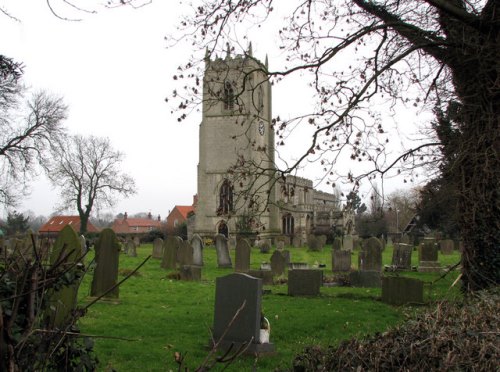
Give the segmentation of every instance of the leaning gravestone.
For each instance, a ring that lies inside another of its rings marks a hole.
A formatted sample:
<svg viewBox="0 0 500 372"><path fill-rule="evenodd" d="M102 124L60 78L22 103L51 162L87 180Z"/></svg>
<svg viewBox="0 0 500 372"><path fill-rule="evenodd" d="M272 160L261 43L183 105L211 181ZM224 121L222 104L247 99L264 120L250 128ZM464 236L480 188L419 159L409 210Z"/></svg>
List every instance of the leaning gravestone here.
<svg viewBox="0 0 500 372"><path fill-rule="evenodd" d="M453 253L454 249L454 244L453 240L447 239L440 241L440 244L439 242L441 253L444 255L450 255Z"/></svg>
<svg viewBox="0 0 500 372"><path fill-rule="evenodd" d="M163 255L163 243L164 243L163 239L159 238L155 238L157 239L154 239L153 244L152 258L157 259L161 259Z"/></svg>
<svg viewBox="0 0 500 372"><path fill-rule="evenodd" d="M413 249L413 246L409 244L395 243L394 246L392 260L392 266L399 270L411 270L411 257Z"/></svg>
<svg viewBox="0 0 500 372"><path fill-rule="evenodd" d="M273 343L261 343L260 336L262 289L262 280L242 273L234 273L223 277L216 278L215 308L214 315L213 337L215 342L219 342L219 348L223 350L238 350L241 348L246 347L245 353L253 355L258 354L274 352L275 349Z"/></svg>
<svg viewBox="0 0 500 372"><path fill-rule="evenodd" d="M271 270L273 274L273 275L278 276L283 275L285 272L286 263L286 259L282 252L277 250L275 250L272 255L270 259L271 263Z"/></svg>
<svg viewBox="0 0 500 372"><path fill-rule="evenodd" d="M235 271L240 272L247 272L250 268L250 262L251 248L249 242L245 239L238 239L235 250Z"/></svg>
<svg viewBox="0 0 500 372"><path fill-rule="evenodd" d="M218 268L232 268L232 264L231 259L229 252L228 245L228 240L225 236L221 234L217 234L214 239L216 248L217 258Z"/></svg>
<svg viewBox="0 0 500 372"><path fill-rule="evenodd" d="M204 265L203 256L204 243L200 236L198 234L194 234L191 240L191 245L193 249L193 265L198 266L202 266Z"/></svg>
<svg viewBox="0 0 500 372"><path fill-rule="evenodd" d="M352 235L345 235L343 239L342 249L344 250L351 251L353 250L354 244L353 238Z"/></svg>
<svg viewBox="0 0 500 372"><path fill-rule="evenodd" d="M68 224L60 232L53 246L49 261L51 265L57 264L63 268L68 268L68 274L75 271L75 265L80 259L82 255L81 244L78 235ZM64 286L59 290L54 292L50 298L51 305L49 312L50 322L56 327L60 328L64 325L71 315L77 304L78 282L68 286Z"/></svg>
<svg viewBox="0 0 500 372"><path fill-rule="evenodd" d="M130 257L137 257L136 245L133 240L129 240L127 243L126 248L127 255Z"/></svg>
<svg viewBox="0 0 500 372"><path fill-rule="evenodd" d="M405 277L382 277L382 302L394 305L401 305L411 303L423 303L423 282L419 280Z"/></svg>
<svg viewBox="0 0 500 372"><path fill-rule="evenodd" d="M193 249L189 242L188 241L184 241L179 237L178 236L179 242L179 244L177 252L177 262L180 268L181 267L187 265L192 265L193 261Z"/></svg>
<svg viewBox="0 0 500 372"><path fill-rule="evenodd" d="M172 236L168 236L164 243L163 255L161 263L161 268L166 269L176 269L177 265L177 252L179 244L177 237Z"/></svg>
<svg viewBox="0 0 500 372"><path fill-rule="evenodd" d="M359 264L358 266L360 271L381 271L382 267L382 246L379 240L375 237L371 237L363 242L363 250L359 252Z"/></svg>
<svg viewBox="0 0 500 372"><path fill-rule="evenodd" d="M351 269L351 252L347 251L337 250L332 250L332 271L335 272L349 272Z"/></svg>
<svg viewBox="0 0 500 372"><path fill-rule="evenodd" d="M320 294L320 288L322 284L323 278L323 270L305 269L300 269L298 270L288 270L288 295L293 296L316 296Z"/></svg>
<svg viewBox="0 0 500 372"><path fill-rule="evenodd" d="M419 246L419 263L418 272L438 272L441 270L440 265L438 261L438 252L436 242L432 239L425 239L423 243Z"/></svg>
<svg viewBox="0 0 500 372"><path fill-rule="evenodd" d="M112 229L107 228L107 229L102 230L96 243L95 244L95 265L94 274L91 287L91 297L98 297L102 295L108 290L117 284L118 278L118 274L120 247L117 237ZM119 295L119 287L117 286L105 295L104 298L113 299L118 299Z"/></svg>

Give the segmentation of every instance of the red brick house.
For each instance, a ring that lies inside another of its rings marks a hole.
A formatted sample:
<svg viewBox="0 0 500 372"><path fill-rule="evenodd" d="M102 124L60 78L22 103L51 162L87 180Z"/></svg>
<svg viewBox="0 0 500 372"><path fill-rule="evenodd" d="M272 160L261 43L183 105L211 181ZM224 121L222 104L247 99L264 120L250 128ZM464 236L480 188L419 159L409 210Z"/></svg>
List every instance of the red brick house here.
<svg viewBox="0 0 500 372"><path fill-rule="evenodd" d="M39 228L38 233L42 236L56 236L67 224L75 230L78 234L80 230L80 216L54 216L49 219L49 221ZM87 233L98 233L100 230L93 225L89 220L87 223Z"/></svg>
<svg viewBox="0 0 500 372"><path fill-rule="evenodd" d="M183 223L187 222L188 217L192 213L194 213L194 206L180 206L176 205L170 213L167 218L166 228L168 233L172 233L175 229Z"/></svg>
<svg viewBox="0 0 500 372"><path fill-rule="evenodd" d="M153 230L161 230L161 218L159 214L157 219L153 219L151 213L149 213L147 218L128 218L126 211L122 219L115 219L111 228L117 235L138 235L145 234Z"/></svg>

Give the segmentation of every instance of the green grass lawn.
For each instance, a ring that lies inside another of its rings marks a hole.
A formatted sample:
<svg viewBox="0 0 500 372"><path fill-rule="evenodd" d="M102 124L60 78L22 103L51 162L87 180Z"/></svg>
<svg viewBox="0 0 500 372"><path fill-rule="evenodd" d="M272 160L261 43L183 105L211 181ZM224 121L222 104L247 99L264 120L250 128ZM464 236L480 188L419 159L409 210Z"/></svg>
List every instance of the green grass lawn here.
<svg viewBox="0 0 500 372"><path fill-rule="evenodd" d="M81 333L99 336L95 338L95 350L100 362L100 370L135 371L176 371L178 366L174 360L174 351L185 355L186 365L192 370L200 364L207 355L214 310L215 278L232 273L232 269L217 269L215 249L208 246L204 251L204 265L201 282L185 282L169 279L169 272L160 268L160 261L151 258L140 270L120 287L120 304L97 303L90 307L85 317L80 320ZM393 307L380 302L381 289L339 287L321 287L321 296L314 298L288 297L287 285L265 286L271 291L263 296L262 304L264 313L271 323L271 340L276 346L277 354L256 359L252 357L242 357L228 368L232 371L271 371L276 368L290 368L293 357L309 345L333 345L344 339L382 332L391 326L402 322L410 315L424 307ZM460 296L458 285L450 289L459 272L454 272L433 284L440 274L408 272L401 275L418 278L425 281L425 300L430 301L446 298L454 299ZM309 252L304 248L289 248L293 262L326 263L325 276L331 275L331 251L325 248L323 252ZM148 244L137 248L138 257L120 256L120 269L124 274L135 268L152 252L152 245ZM271 254L263 254L257 249L252 249L251 268L258 268L261 262L269 261ZM91 273L84 278L79 293L80 306L88 301ZM459 253L448 256L439 255L439 260L443 266L455 264L459 259ZM393 255L390 247L383 252L383 263L389 264ZM417 252L413 252L412 263L417 265ZM351 260L357 267L357 251ZM232 256L234 264L234 250Z"/></svg>

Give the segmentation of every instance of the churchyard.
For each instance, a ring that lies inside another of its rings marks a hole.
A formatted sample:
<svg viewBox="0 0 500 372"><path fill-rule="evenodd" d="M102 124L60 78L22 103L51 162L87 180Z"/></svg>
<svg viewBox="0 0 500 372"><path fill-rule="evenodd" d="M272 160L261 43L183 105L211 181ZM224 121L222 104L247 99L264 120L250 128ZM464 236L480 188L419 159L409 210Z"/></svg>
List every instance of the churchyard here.
<svg viewBox="0 0 500 372"><path fill-rule="evenodd" d="M214 322L217 279L235 273L235 269L264 275L262 268L281 268L280 258L272 255L276 247L265 253L258 247L250 247L250 265L241 262L242 257L248 257L248 247L244 247L237 259L234 248L229 250L229 257L232 267L218 259L214 245L203 248L201 280L188 276L181 280L182 274L169 266L169 262L156 251L155 258L151 258L119 288L119 301L96 302L80 321L81 333L95 336L95 351L100 361L100 371L161 371L178 370L174 355L183 359L184 365L191 370L202 364L210 351L208 347ZM255 356L243 356L234 361L229 370L248 371L255 367L260 371L291 368L292 359L308 345L335 345L341 340L385 331L390 327L404 322L407 317L426 308L425 304L415 304L411 306L393 306L382 302L382 288L340 286L329 283L349 278L347 274L332 274L332 251L330 245L316 252L303 248L285 247L290 253L289 259L292 264L313 269L310 281L316 283L318 277L314 270L322 270L323 285L316 296L291 295L287 281L288 270L274 278L275 285L262 285L261 310L270 323L270 341L274 346L274 352L268 355ZM423 299L426 304L443 298L456 299L460 297L459 284L451 287L460 272L454 271L441 279L442 272L401 271L397 273L385 271L384 276L398 276L423 280ZM153 244L143 244L135 249L136 256L121 252L119 258L118 281L129 274L154 251ZM84 306L91 299L92 271L84 277L78 293L79 305ZM365 254L356 249L351 256L351 270L357 270L360 265L368 265L370 274L374 264L365 259ZM447 252L446 256L439 251L438 259L441 269L459 262L459 251ZM393 246L388 246L382 253L381 266L401 263L403 259L393 256ZM419 253L413 250L410 266L419 266ZM93 258L93 250L86 259L88 264Z"/></svg>

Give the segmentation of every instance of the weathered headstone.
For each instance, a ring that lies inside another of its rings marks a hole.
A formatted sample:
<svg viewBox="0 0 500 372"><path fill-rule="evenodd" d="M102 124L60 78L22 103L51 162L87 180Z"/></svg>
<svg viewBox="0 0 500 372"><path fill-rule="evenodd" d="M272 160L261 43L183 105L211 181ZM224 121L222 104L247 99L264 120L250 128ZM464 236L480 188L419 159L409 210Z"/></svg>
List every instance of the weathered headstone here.
<svg viewBox="0 0 500 372"><path fill-rule="evenodd" d="M336 237L333 242L332 249L335 250L341 250L342 248L342 239L340 237Z"/></svg>
<svg viewBox="0 0 500 372"><path fill-rule="evenodd" d="M137 257L136 244L134 243L135 242L130 240L127 242L126 249L127 255L130 257Z"/></svg>
<svg viewBox="0 0 500 372"><path fill-rule="evenodd" d="M235 250L235 271L240 272L247 272L250 268L250 262L251 248L249 242L245 239L238 239Z"/></svg>
<svg viewBox="0 0 500 372"><path fill-rule="evenodd" d="M295 296L315 296L319 295L323 279L323 270L305 269L301 269L299 270L288 270L288 295Z"/></svg>
<svg viewBox="0 0 500 372"><path fill-rule="evenodd" d="M69 271L76 270L74 267L75 263L81 259L81 244L78 235L68 224L60 232L54 244L50 257L50 264L53 265L58 262L63 262L58 266L63 267L67 267ZM76 283L70 286L65 286L53 293L50 299L51 306L49 312L50 321L56 327L61 327L68 319L76 306L77 300L78 284Z"/></svg>
<svg viewBox="0 0 500 372"><path fill-rule="evenodd" d="M332 250L332 271L335 272L349 272L351 269L351 261L352 257L351 252L347 251L337 250Z"/></svg>
<svg viewBox="0 0 500 372"><path fill-rule="evenodd" d="M278 276L282 275L285 273L286 263L286 259L284 255L283 255L281 251L275 250L272 255L270 259L271 263L271 270L273 274L273 275Z"/></svg>
<svg viewBox="0 0 500 372"><path fill-rule="evenodd" d="M285 258L286 267L287 266L288 266L291 260L291 255L289 250L283 250L282 253Z"/></svg>
<svg viewBox="0 0 500 372"><path fill-rule="evenodd" d="M351 251L353 250L354 244L353 238L352 235L345 235L343 239L342 249L344 250Z"/></svg>
<svg viewBox="0 0 500 372"><path fill-rule="evenodd" d="M135 247L139 247L141 245L140 238L137 236L136 235L133 239L133 241L135 245Z"/></svg>
<svg viewBox="0 0 500 372"><path fill-rule="evenodd" d="M229 252L228 245L228 240L225 236L221 234L217 234L214 239L216 248L217 258L218 268L232 268L232 264L231 259Z"/></svg>
<svg viewBox="0 0 500 372"><path fill-rule="evenodd" d="M178 237L179 241L179 245L177 251L177 262L180 268L181 267L187 265L192 265L193 261L193 249L189 242L187 241L182 241L182 239Z"/></svg>
<svg viewBox="0 0 500 372"><path fill-rule="evenodd" d="M204 243L200 236L198 234L194 234L191 240L191 245L193 248L193 265L198 266L202 266L204 265L203 256Z"/></svg>
<svg viewBox="0 0 500 372"><path fill-rule="evenodd" d="M411 303L423 303L423 282L419 280L405 277L382 277L382 302L394 305L401 305Z"/></svg>
<svg viewBox="0 0 500 372"><path fill-rule="evenodd" d="M258 246L260 250L261 253L269 253L271 249L271 243L269 239L263 239L258 242Z"/></svg>
<svg viewBox="0 0 500 372"><path fill-rule="evenodd" d="M273 285L274 283L273 275L271 270L266 270L262 269L258 270L251 270L253 269L249 270L247 274L253 277L261 279L263 285Z"/></svg>
<svg viewBox="0 0 500 372"><path fill-rule="evenodd" d="M295 248L299 248L302 247L302 239L298 236L294 236L292 239L292 243Z"/></svg>
<svg viewBox="0 0 500 372"><path fill-rule="evenodd" d="M370 288L374 287L377 288L381 287L381 275L380 271L354 271L349 274L349 279L351 286L356 287L365 287Z"/></svg>
<svg viewBox="0 0 500 372"><path fill-rule="evenodd" d="M309 236L308 234L307 241L308 249L311 251L321 251L322 249L322 244L321 246L322 240L319 236L316 236L312 234L310 234Z"/></svg>
<svg viewBox="0 0 500 372"><path fill-rule="evenodd" d="M453 240L447 239L443 240L441 240L439 244L440 246L441 253L444 255L450 255L453 253L454 249L454 244Z"/></svg>
<svg viewBox="0 0 500 372"><path fill-rule="evenodd" d="M80 235L80 237L79 237L82 249L82 255L86 254L87 250L86 239L84 235Z"/></svg>
<svg viewBox="0 0 500 372"><path fill-rule="evenodd" d="M260 336L262 289L262 280L242 273L234 273L223 277L216 278L216 285L214 318L213 335L215 342L218 342L224 334L224 338L219 345L222 350L228 349L231 347L237 350L243 345L248 344L246 353L253 354L267 353L275 351L273 343L260 343Z"/></svg>
<svg viewBox="0 0 500 372"><path fill-rule="evenodd" d="M276 246L278 250L283 250L285 245L285 244L284 240L279 240L276 242Z"/></svg>
<svg viewBox="0 0 500 372"><path fill-rule="evenodd" d="M395 243L394 246L392 260L392 264L396 269L403 270L407 270L411 269L411 257L413 249L412 245L400 243Z"/></svg>
<svg viewBox="0 0 500 372"><path fill-rule="evenodd" d="M201 279L201 268L200 266L188 265L185 265L181 266L179 271L180 279L184 281L200 281Z"/></svg>
<svg viewBox="0 0 500 372"><path fill-rule="evenodd" d="M97 241L95 244L95 265L94 274L91 287L91 296L98 297L102 295L108 290L117 284L118 278L119 257L120 251L120 245L114 232L112 229L106 228L101 232ZM119 287L117 286L103 297L107 298L118 299L119 295Z"/></svg>
<svg viewBox="0 0 500 372"><path fill-rule="evenodd" d="M164 243L163 239L159 238L157 238L153 241L153 245L152 258L157 259L161 259L163 256L163 249Z"/></svg>
<svg viewBox="0 0 500 372"><path fill-rule="evenodd" d="M371 237L363 242L363 246L362 251L359 252L359 263L358 267L360 271L381 271L382 265L382 259L381 244L379 240L375 237Z"/></svg>
<svg viewBox="0 0 500 372"><path fill-rule="evenodd" d="M161 263L161 268L166 269L176 269L177 265L177 252L179 245L179 241L176 237L172 236L168 236L164 243L163 255Z"/></svg>
<svg viewBox="0 0 500 372"><path fill-rule="evenodd" d="M438 261L438 253L437 246L434 240L430 239L425 239L423 243L419 247L419 263L418 272L439 272L441 269L440 265Z"/></svg>

